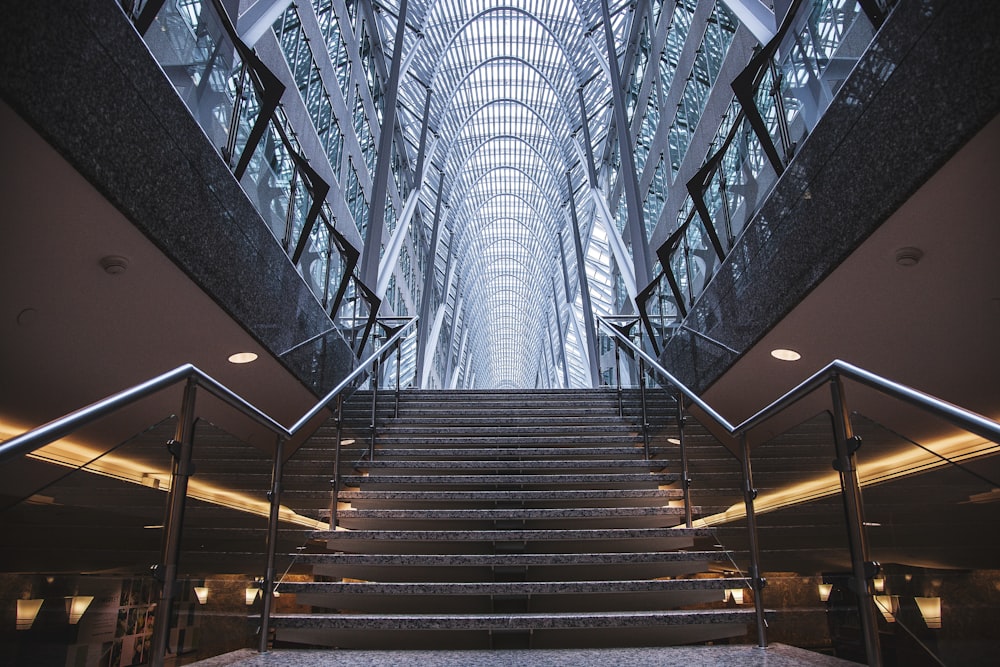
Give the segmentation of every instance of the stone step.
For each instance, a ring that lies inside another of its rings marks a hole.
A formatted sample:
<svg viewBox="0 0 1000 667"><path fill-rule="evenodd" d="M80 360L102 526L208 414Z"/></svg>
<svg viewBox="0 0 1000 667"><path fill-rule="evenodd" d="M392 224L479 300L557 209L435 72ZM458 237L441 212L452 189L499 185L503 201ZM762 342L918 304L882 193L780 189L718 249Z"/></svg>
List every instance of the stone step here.
<svg viewBox="0 0 1000 667"><path fill-rule="evenodd" d="M612 552L483 554L362 554L340 553L306 553L292 554L299 564L328 565L456 567L470 566L491 567L558 567L578 565L598 565L651 564L696 561L713 561L725 558L726 551L669 551L665 552Z"/></svg>
<svg viewBox="0 0 1000 667"><path fill-rule="evenodd" d="M662 470L668 463L654 460L627 460L619 459L539 460L535 459L527 460L405 460L376 459L358 461L353 465L358 469L405 469L418 470L427 469L450 470L487 470L516 471L566 469L573 470L596 469L632 469Z"/></svg>
<svg viewBox="0 0 1000 667"><path fill-rule="evenodd" d="M633 458L643 455L645 449L640 445L633 445L625 447L610 445L606 447L487 447L469 448L457 447L453 448L443 447L408 448L388 446L380 443L376 447L376 460L412 457L447 457L451 459L514 458L534 457L539 458L547 457L614 458ZM353 447L342 449L342 457L346 452L367 455L368 447ZM649 449L652 456L671 454L673 450L661 447ZM330 456L325 456L323 460L329 460ZM307 457L306 461L313 462Z"/></svg>
<svg viewBox="0 0 1000 667"><path fill-rule="evenodd" d="M595 446L633 444L640 444L644 441L639 431L616 434L612 436L589 433L571 434L560 432L547 434L523 433L503 435L470 433L464 434L403 434L381 433L376 431L375 439L377 446L400 446L404 447L427 446L452 446L473 448L483 446L504 446L508 447L527 446L545 447L554 446ZM368 442L369 433L359 434Z"/></svg>
<svg viewBox="0 0 1000 667"><path fill-rule="evenodd" d="M685 514L682 507L659 506L657 507L615 507L525 508L429 509L338 509L338 517L339 521L358 521L368 519L391 519L407 521L415 520L430 521L452 520L481 521L514 520L523 521L538 519L597 519L643 517L677 516Z"/></svg>
<svg viewBox="0 0 1000 667"><path fill-rule="evenodd" d="M443 542L566 541L585 541L608 540L620 542L632 540L667 539L705 537L714 537L714 528L690 528L676 527L672 528L571 529L530 530L524 529L470 531L442 530L394 530L312 531L311 538L318 540L330 540L347 543L366 540L387 541Z"/></svg>
<svg viewBox="0 0 1000 667"><path fill-rule="evenodd" d="M273 614L272 620L276 628L332 628L378 630L529 630L563 628L642 627L668 625L750 623L755 618L753 609L714 609L697 611L679 610L612 612L483 614Z"/></svg>
<svg viewBox="0 0 1000 667"><path fill-rule="evenodd" d="M356 487L374 485L486 485L501 486L590 484L605 488L609 484L639 483L644 484L666 484L677 482L681 476L675 473L656 473L571 474L517 474L503 473L472 475L465 474L409 475L398 474L394 475L377 474L373 475L349 475L342 477L342 485L346 487Z"/></svg>
<svg viewBox="0 0 1000 667"><path fill-rule="evenodd" d="M719 590L750 587L749 579L743 578L683 578L678 579L599 580L587 581L440 582L282 582L277 585L277 592L298 594L307 593L330 595L374 595L389 596L404 595L497 596L549 595L573 593L622 593L661 592L683 590Z"/></svg>
<svg viewBox="0 0 1000 667"><path fill-rule="evenodd" d="M498 490L482 491L362 491L346 490L340 492L338 498L342 501L391 500L403 501L408 504L415 502L515 502L542 501L665 499L674 499L683 497L683 491L679 489L596 489L594 490Z"/></svg>

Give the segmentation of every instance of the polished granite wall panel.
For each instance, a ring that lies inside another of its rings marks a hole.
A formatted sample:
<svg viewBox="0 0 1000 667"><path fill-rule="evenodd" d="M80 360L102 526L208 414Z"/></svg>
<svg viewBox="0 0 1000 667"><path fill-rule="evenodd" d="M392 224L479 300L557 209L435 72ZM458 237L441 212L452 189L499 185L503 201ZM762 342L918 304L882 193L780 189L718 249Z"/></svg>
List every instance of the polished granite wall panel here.
<svg viewBox="0 0 1000 667"><path fill-rule="evenodd" d="M737 354L685 332L670 341L661 359L666 366L697 391L707 388L837 266L1000 109L1000 77L990 76L999 53L1000 9L950 0L905 0L898 5L813 132L798 149L798 154L684 323L735 350Z"/></svg>
<svg viewBox="0 0 1000 667"><path fill-rule="evenodd" d="M330 319L306 286L231 173L193 118L118 6L109 0L93 0L60 7L57 12L44 4L3 1L4 22L0 23L0 94L137 227L266 348L276 355L331 328ZM320 393L330 388L331 379L343 377L352 365L348 354L332 354L326 358L282 360L307 386ZM329 346L348 348L342 339L327 341Z"/></svg>

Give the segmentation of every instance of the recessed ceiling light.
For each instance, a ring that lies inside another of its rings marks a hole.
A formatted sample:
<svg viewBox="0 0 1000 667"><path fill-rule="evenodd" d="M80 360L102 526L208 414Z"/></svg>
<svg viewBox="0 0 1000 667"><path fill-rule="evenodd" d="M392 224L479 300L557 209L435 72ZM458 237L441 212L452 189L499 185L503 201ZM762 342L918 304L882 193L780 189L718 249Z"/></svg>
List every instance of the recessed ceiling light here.
<svg viewBox="0 0 1000 667"><path fill-rule="evenodd" d="M671 437L671 438L666 439L668 443L677 445L681 444L681 443L680 439Z"/></svg>
<svg viewBox="0 0 1000 667"><path fill-rule="evenodd" d="M236 353L228 357L228 362L235 364L246 364L255 361L258 357L257 353L249 352L242 352L240 353Z"/></svg>
<svg viewBox="0 0 1000 667"><path fill-rule="evenodd" d="M789 349L778 348L771 351L771 356L782 361L796 361L801 359L801 354L793 350Z"/></svg>

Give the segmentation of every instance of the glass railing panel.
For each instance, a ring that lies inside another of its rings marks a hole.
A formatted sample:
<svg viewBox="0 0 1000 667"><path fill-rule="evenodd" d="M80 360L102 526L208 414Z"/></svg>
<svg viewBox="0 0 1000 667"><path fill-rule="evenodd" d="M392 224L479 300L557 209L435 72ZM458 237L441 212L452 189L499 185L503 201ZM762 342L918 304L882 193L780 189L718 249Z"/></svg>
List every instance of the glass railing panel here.
<svg viewBox="0 0 1000 667"><path fill-rule="evenodd" d="M851 422L862 443L857 453L871 558L882 565L882 573L874 582L879 633L885 664L989 666L1000 652L1000 642L994 629L1000 621L1000 542L994 528L1000 520L1000 445L932 422L920 415L904 416L887 410L882 421L855 414ZM903 431L916 430L937 435L911 438Z"/></svg>
<svg viewBox="0 0 1000 667"><path fill-rule="evenodd" d="M179 573L180 599L171 636L171 650L177 657L177 664L186 664L243 648L257 648L263 597L263 576L266 571L266 550L273 453L277 438L265 432L252 434L253 446L208 422L197 423L194 448L195 475L190 479ZM289 459L283 472L281 503L276 544L276 579L289 568L293 555L308 542L310 530L326 529L330 494L330 469L321 468L315 457L309 453ZM283 604L279 595L275 606Z"/></svg>
<svg viewBox="0 0 1000 667"><path fill-rule="evenodd" d="M262 139L257 146L241 180L241 184L276 239L287 249L290 238L290 231L287 226L289 214L289 202L295 169L292 159L273 124L269 123Z"/></svg>
<svg viewBox="0 0 1000 667"><path fill-rule="evenodd" d="M711 535L696 538L695 549L718 552L710 562L708 570L697 574L698 578L731 579L712 592L714 597L711 602L703 604L702 608L754 610L754 593L747 579L751 570L746 516L743 512L742 462L700 422L689 414L684 425L683 444L690 486L693 527L711 529ZM757 644L756 622L751 621L736 627L725 641L734 644ZM666 441L672 449L677 472L682 472L681 441L680 435L676 433Z"/></svg>
<svg viewBox="0 0 1000 667"><path fill-rule="evenodd" d="M684 284L689 293L692 304L702 293L717 269L720 262L701 217L696 216L688 227L685 236L683 251L685 256L684 273L679 281Z"/></svg>
<svg viewBox="0 0 1000 667"><path fill-rule="evenodd" d="M767 580L764 596L765 606L774 613L769 622L768 642L792 645L819 653L864 662L864 649L855 602L848 588L851 569L850 553L847 547L847 531L838 475L831 466L836 454L830 413L822 412L750 448L754 487L759 491L755 502L762 569ZM833 584L833 594L826 587Z"/></svg>
<svg viewBox="0 0 1000 667"><path fill-rule="evenodd" d="M172 461L165 443L175 436L175 421L171 418L113 447L91 430L66 437L25 457L7 463L8 479L0 509L0 604L11 613L0 630L0 664L81 664L126 665L148 663L159 588L150 569L161 560L162 534ZM15 624L14 610L24 617Z"/></svg>
<svg viewBox="0 0 1000 667"><path fill-rule="evenodd" d="M315 224L308 237L305 248L299 258L298 267L300 273L312 291L324 306L328 306L339 285L340 274L338 270L343 262L335 247L331 250L330 231L321 220Z"/></svg>
<svg viewBox="0 0 1000 667"><path fill-rule="evenodd" d="M825 0L813 3L808 15L786 38L784 46L780 51L784 55L776 64L780 74L778 95L784 114L783 118L791 145L798 146L816 124L874 36L874 30L856 0Z"/></svg>
<svg viewBox="0 0 1000 667"><path fill-rule="evenodd" d="M166 1L144 37L148 47L183 100L216 149L223 153L228 143L230 125L243 65L232 42L218 17L211 8L199 2L175 3Z"/></svg>

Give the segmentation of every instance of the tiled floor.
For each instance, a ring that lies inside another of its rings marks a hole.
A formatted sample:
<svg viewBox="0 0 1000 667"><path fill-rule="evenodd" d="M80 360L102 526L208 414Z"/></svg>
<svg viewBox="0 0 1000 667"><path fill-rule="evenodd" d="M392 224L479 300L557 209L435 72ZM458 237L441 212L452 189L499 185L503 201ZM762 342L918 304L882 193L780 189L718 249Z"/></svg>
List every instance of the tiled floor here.
<svg viewBox="0 0 1000 667"><path fill-rule="evenodd" d="M194 663L195 667L316 667L341 664L359 667L584 667L593 665L603 667L699 667L722 666L745 667L836 667L857 664L784 645L776 644L764 650L751 646L727 646L577 650L447 651L311 651L279 650L263 654L245 650Z"/></svg>

